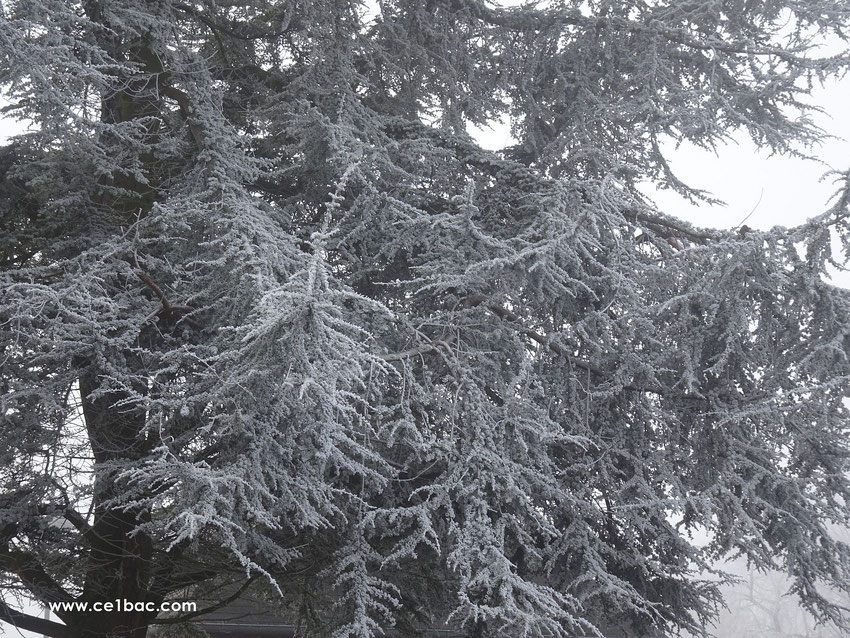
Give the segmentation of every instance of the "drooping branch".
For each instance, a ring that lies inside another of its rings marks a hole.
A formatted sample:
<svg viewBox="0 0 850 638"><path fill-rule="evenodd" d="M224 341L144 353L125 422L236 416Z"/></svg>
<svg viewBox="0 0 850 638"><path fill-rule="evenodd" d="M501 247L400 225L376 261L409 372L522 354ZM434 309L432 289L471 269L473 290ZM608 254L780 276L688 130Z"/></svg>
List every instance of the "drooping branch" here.
<svg viewBox="0 0 850 638"><path fill-rule="evenodd" d="M0 600L0 620L4 621L12 625L17 629L33 632L54 638L68 638L70 634L66 626L50 620L26 614L12 608L2 600Z"/></svg>
<svg viewBox="0 0 850 638"><path fill-rule="evenodd" d="M43 602L69 602L74 598L49 575L35 556L28 552L2 547L0 551L0 569L16 575L33 596Z"/></svg>

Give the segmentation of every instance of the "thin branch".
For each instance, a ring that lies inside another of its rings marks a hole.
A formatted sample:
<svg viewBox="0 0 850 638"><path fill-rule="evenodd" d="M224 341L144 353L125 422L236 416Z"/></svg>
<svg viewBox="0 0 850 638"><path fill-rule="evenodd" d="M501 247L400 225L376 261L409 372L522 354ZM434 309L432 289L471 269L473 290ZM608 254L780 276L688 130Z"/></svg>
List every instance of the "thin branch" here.
<svg viewBox="0 0 850 638"><path fill-rule="evenodd" d="M746 228L745 223L754 213L762 201L764 190L762 187L758 200L749 213L735 226L734 230L737 230L741 229Z"/></svg>
<svg viewBox="0 0 850 638"><path fill-rule="evenodd" d="M163 309L167 311L171 310L170 304L166 296L159 286L144 272L140 270L136 272L138 278L150 288L159 299Z"/></svg>
<svg viewBox="0 0 850 638"><path fill-rule="evenodd" d="M704 243L718 238L718 233L706 232L695 230L681 223L668 219L652 215L642 211L635 210L623 211L626 217L632 216L636 221L640 221L651 227L656 226L655 230L662 229L664 236L669 235L671 230L697 243Z"/></svg>
<svg viewBox="0 0 850 638"><path fill-rule="evenodd" d="M228 65L233 66L227 53L226 48L218 27L215 22L190 6L182 3L174 4L176 9L180 10L193 16L209 28L217 42L220 54ZM231 33L233 37L240 37L234 33Z"/></svg>

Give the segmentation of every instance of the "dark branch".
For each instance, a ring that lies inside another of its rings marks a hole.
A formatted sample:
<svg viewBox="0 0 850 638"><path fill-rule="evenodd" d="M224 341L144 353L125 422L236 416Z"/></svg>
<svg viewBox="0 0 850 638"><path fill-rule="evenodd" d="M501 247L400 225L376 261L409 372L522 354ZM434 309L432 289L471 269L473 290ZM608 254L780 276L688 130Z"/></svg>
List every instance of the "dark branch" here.
<svg viewBox="0 0 850 638"><path fill-rule="evenodd" d="M682 223L677 222L671 219L664 218L640 211L632 211L625 212L626 218L631 217L635 220L643 223L648 227L657 232L665 236L669 235L672 230L677 234L686 237L696 243L705 243L712 240L717 239L717 233L702 232L694 229Z"/></svg>
<svg viewBox="0 0 850 638"><path fill-rule="evenodd" d="M170 304L166 296L161 289L147 274L142 271L137 271L138 278L150 288L159 299L164 310L170 310Z"/></svg>
<svg viewBox="0 0 850 638"><path fill-rule="evenodd" d="M247 580L236 592L229 596L214 604L199 610L178 617L170 618L158 618L153 620L151 624L175 624L182 623L194 618L211 613L225 606L238 599L248 588L252 584L256 581L259 575L254 575Z"/></svg>
<svg viewBox="0 0 850 638"><path fill-rule="evenodd" d="M160 302L160 306L148 315L145 320L144 324L160 315L164 315L169 319L183 320L198 331L203 330L203 325L186 315L194 311L194 307L186 305L173 306L168 299L160 287L153 281L148 274L138 269L136 273L139 279L154 292Z"/></svg>
<svg viewBox="0 0 850 638"><path fill-rule="evenodd" d="M74 598L50 576L34 555L27 552L11 550L7 547L0 549L0 569L15 574L33 597L41 602L71 602ZM61 612L56 614L62 617Z"/></svg>
<svg viewBox="0 0 850 638"><path fill-rule="evenodd" d="M449 342L442 340L432 340L425 344L402 352L380 355L382 359L389 362L402 360L419 355L431 352L437 352L441 347L448 351L451 346Z"/></svg>
<svg viewBox="0 0 850 638"><path fill-rule="evenodd" d="M59 623L20 612L8 606L4 601L0 600L0 620L4 621L14 626L19 630L24 630L33 632L54 638L69 638L70 635L66 626Z"/></svg>
<svg viewBox="0 0 850 638"><path fill-rule="evenodd" d="M519 325L519 331L524 334L537 343L548 347L553 351L561 355L567 356L573 364L578 367L589 371L600 376L604 376L603 372L591 364L580 359L576 359L559 344L552 341L545 336L523 326L520 317L511 311L497 304L487 303L486 308L502 319ZM484 304L488 299L482 295L472 295L466 298L465 303L468 307L475 307Z"/></svg>

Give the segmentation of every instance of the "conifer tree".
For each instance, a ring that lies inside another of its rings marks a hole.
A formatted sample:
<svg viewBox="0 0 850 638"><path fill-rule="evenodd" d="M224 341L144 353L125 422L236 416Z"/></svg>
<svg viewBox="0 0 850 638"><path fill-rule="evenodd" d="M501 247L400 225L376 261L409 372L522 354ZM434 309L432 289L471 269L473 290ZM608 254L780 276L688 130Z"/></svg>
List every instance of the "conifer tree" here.
<svg viewBox="0 0 850 638"><path fill-rule="evenodd" d="M850 553L828 530L848 521L848 411L850 297L824 277L850 250L850 174L838 174L833 204L796 228L708 230L684 223L645 200L637 186L646 180L696 199L708 197L677 179L662 150L662 140L688 141L710 149L741 130L772 152L800 153L823 136L808 117L810 86L847 70L848 54L819 58L817 43L846 35L850 14L846 0L563 0L508 6L482 0L6 0L0 7L0 83L9 114L29 124L0 156L0 585L45 603L126 600L154 603L224 586L223 603L243 587L263 585L281 600L306 637L370 638L394 626L403 635L444 623L466 636L568 636L620 629L641 636L704 628L718 601L716 580L699 577L719 558L740 553L755 566L778 566L790 576L793 592L817 618L847 628L847 618L824 588L849 591ZM21 614L6 595L0 618L53 636L138 638L163 617L154 612L55 612L67 627ZM512 139L499 151L484 150L469 131L510 120Z"/></svg>

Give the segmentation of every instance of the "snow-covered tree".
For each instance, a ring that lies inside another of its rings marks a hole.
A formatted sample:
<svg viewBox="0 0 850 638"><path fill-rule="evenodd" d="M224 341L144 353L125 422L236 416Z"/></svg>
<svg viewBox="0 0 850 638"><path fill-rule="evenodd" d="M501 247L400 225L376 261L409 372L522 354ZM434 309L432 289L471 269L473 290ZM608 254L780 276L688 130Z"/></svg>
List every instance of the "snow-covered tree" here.
<svg viewBox="0 0 850 638"><path fill-rule="evenodd" d="M484 0L8 0L0 6L0 80L8 112L30 126L0 153L0 583L40 601L159 601L221 586L228 597L256 581L276 592L306 635L361 638L447 623L466 636L565 636L618 628L640 634L701 628L718 603L717 580L695 576L729 554L786 571L801 602L820 619L841 624L847 618L821 591L849 590L850 552L828 529L848 522L850 296L823 277L850 245L850 176L838 175L834 205L795 229L706 231L655 209L637 187L647 181L698 199L705 196L676 178L662 151L662 140L689 141L709 149L739 130L773 152L802 153L823 134L809 120L811 84L848 69L849 54L819 58L816 46L828 36L843 41L850 19L847 0L560 0L504 7ZM56 636L142 636L157 612L98 614L59 610L66 627L18 614L7 597L0 616ZM510 120L512 140L498 152L482 149L469 131Z"/></svg>

